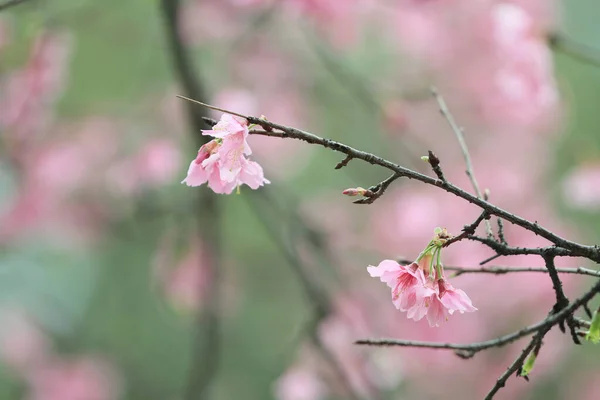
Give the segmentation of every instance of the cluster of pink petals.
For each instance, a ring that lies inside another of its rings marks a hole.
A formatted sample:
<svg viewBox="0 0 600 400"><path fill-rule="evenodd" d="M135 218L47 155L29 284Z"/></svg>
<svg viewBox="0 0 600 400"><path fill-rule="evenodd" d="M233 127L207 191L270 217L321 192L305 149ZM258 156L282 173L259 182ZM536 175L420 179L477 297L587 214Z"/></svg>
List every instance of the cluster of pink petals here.
<svg viewBox="0 0 600 400"><path fill-rule="evenodd" d="M181 182L191 186L199 186L205 183L216 193L223 194L229 194L240 185L245 184L254 189L271 182L264 178L262 167L258 163L248 160L246 156L250 155L252 152L247 142L247 138L249 133L247 120L224 113L220 121L210 130L203 131L204 135L212 136L216 138L201 147L195 160L191 161L186 178Z"/></svg>
<svg viewBox="0 0 600 400"><path fill-rule="evenodd" d="M368 266L368 271L372 277L377 277L391 288L392 300L397 309L406 312L408 318L418 321L426 316L430 326L438 326L456 311L461 313L477 311L464 291L455 288L443 277L430 278L425 276L423 269L415 262L407 266L403 266L392 260L384 260L377 266Z"/></svg>

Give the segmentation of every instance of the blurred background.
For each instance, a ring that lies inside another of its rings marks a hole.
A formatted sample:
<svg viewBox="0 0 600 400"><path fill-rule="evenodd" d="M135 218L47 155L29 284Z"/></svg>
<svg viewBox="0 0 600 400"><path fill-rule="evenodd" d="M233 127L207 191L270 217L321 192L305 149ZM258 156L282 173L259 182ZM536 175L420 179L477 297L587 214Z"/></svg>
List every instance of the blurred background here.
<svg viewBox="0 0 600 400"><path fill-rule="evenodd" d="M465 343L493 338L543 318L555 302L550 279L544 274L460 275L452 283L468 293L479 312L454 316L440 329L406 319L390 302L388 289L367 274L366 266L387 258L416 258L439 225L456 234L479 214L478 210L441 191L412 182L398 181L373 205L356 205L340 192L347 187L370 187L387 177L386 171L354 161L340 171L333 168L342 156L298 141L252 136L249 141L271 184L254 192L243 186L239 195L217 196L206 187L191 188L180 184L203 139L199 130L208 128L200 117L220 117L174 97L178 94L314 132L431 175L421 156L431 149L438 154L448 179L471 191L458 142L437 109L429 87L436 85L465 131L480 185L490 190L490 201L573 239L592 245L600 240L600 68L567 53L571 47L594 58L593 48L600 49L599 5L596 1L554 2L546 0L420 1L398 0L104 0L12 0L0 12L0 399L71 400L168 399L481 399L525 345L521 343L480 353L468 362L443 351L357 347L351 343L358 338L383 337ZM529 382L512 377L497 399L599 399L600 349L588 343L578 347L556 329L548 335ZM444 262L472 268L493 254L478 244L461 242L447 249ZM513 246L537 246L546 242L514 226L506 226L506 237ZM567 295L574 298L592 283L590 277L564 276ZM536 257L503 257L489 265L542 266ZM581 260L560 260L560 266L592 266Z"/></svg>

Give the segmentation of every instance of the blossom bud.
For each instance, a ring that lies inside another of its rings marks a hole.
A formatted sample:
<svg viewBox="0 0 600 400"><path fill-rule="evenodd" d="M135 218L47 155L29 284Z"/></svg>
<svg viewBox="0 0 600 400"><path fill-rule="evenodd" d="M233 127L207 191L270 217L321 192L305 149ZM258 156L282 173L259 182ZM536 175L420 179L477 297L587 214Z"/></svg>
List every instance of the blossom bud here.
<svg viewBox="0 0 600 400"><path fill-rule="evenodd" d="M526 378L524 379L528 380L528 376L531 372L533 370L534 364L536 360L537 355L535 349L528 355L528 356L523 365L519 374L520 376Z"/></svg>
<svg viewBox="0 0 600 400"><path fill-rule="evenodd" d="M358 188L350 188L346 189L341 193L348 196L368 196L368 193L370 193L370 191L361 187L356 187Z"/></svg>
<svg viewBox="0 0 600 400"><path fill-rule="evenodd" d="M591 325L588 332L587 331L586 340L590 341L595 344L599 344L600 342L600 307L594 314L594 316L591 322Z"/></svg>
<svg viewBox="0 0 600 400"><path fill-rule="evenodd" d="M422 156L420 157L421 159L422 160L426 162L429 162L429 157L427 156Z"/></svg>

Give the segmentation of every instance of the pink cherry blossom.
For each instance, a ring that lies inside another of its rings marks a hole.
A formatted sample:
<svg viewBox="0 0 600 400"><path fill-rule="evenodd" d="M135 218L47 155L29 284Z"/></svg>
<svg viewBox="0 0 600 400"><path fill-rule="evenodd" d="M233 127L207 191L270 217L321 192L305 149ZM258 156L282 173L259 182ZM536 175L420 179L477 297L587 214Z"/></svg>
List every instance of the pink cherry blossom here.
<svg viewBox="0 0 600 400"><path fill-rule="evenodd" d="M407 318L418 321L426 315L431 302L430 298L437 293L428 285L422 270L417 263L413 263L408 266L403 266L392 260L383 260L377 267L369 266L368 271L372 277L378 277L391 288L393 303L398 310L407 312Z"/></svg>
<svg viewBox="0 0 600 400"><path fill-rule="evenodd" d="M230 115L224 114L219 122L210 130L204 130L203 134L218 138L202 146L199 150L196 159L192 161L189 167L187 177L181 182L191 186L198 186L208 182L208 186L216 193L225 194L230 194L235 188L245 184L254 190L263 185L270 183L264 176L262 168L258 163L249 160L245 157L251 154L251 150L246 140L248 135L247 121Z"/></svg>
<svg viewBox="0 0 600 400"><path fill-rule="evenodd" d="M438 281L439 291L439 297L441 302L451 315L456 311L460 312L461 314L465 312L472 312L478 310L472 304L471 300L463 290L454 288L446 279L441 279Z"/></svg>

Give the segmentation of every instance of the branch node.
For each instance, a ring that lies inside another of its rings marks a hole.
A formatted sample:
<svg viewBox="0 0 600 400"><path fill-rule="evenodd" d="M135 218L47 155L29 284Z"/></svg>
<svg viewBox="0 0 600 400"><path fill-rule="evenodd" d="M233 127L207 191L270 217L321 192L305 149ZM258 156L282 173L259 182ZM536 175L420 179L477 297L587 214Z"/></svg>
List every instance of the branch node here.
<svg viewBox="0 0 600 400"><path fill-rule="evenodd" d="M440 166L440 161L438 157L430 150L428 152L428 161L434 172L440 181L444 182L445 184L446 180L446 179Z"/></svg>
<svg viewBox="0 0 600 400"><path fill-rule="evenodd" d="M343 160L338 163L335 167L336 170L340 169L348 165L348 164L354 157L350 156L352 155L347 155Z"/></svg>

